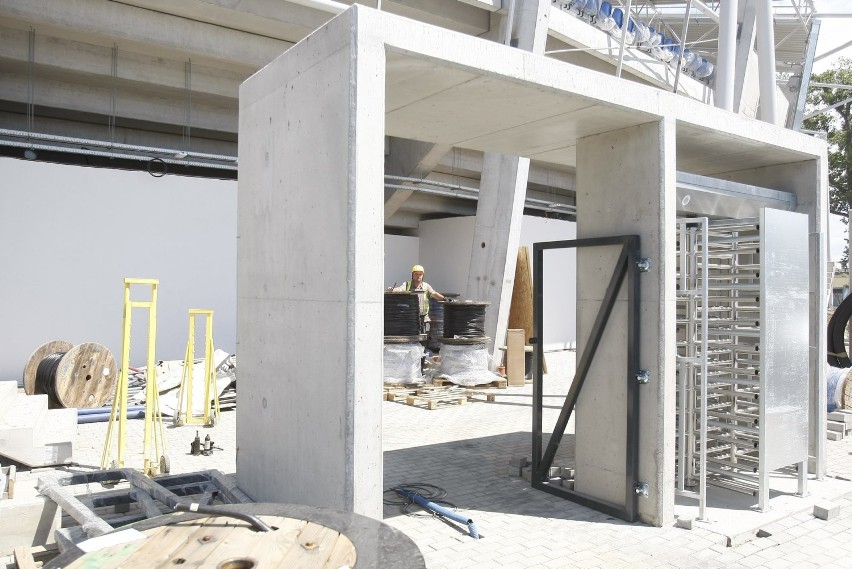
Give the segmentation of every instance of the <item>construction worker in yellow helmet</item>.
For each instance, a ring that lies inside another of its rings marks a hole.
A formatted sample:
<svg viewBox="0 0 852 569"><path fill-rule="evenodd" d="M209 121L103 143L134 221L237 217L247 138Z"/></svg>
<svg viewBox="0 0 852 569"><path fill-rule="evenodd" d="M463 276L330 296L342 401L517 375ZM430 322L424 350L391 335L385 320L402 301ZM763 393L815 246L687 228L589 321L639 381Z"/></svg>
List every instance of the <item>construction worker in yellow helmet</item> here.
<svg viewBox="0 0 852 569"><path fill-rule="evenodd" d="M422 265L417 264L412 267L411 280L405 282L401 285L392 289L395 292L418 292L418 296L420 320L420 334L425 333L428 329L429 318L428 314L429 310L429 299L434 298L440 301L447 299L444 296L423 280L425 271Z"/></svg>

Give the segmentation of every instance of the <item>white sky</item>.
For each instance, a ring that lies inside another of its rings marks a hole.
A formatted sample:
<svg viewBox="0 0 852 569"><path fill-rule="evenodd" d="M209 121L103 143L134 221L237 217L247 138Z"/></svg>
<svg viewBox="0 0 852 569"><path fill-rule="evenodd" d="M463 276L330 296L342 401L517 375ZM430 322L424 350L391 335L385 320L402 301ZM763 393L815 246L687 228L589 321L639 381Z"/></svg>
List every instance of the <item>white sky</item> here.
<svg viewBox="0 0 852 569"><path fill-rule="evenodd" d="M852 17L846 18L827 18L822 20L817 48L817 56L827 52L851 40L852 36L850 29L852 25ZM852 0L814 0L814 4L818 12L829 13L852 13ZM835 60L841 57L852 58L852 45L834 55L816 62L813 69L814 73L820 73L830 68Z"/></svg>

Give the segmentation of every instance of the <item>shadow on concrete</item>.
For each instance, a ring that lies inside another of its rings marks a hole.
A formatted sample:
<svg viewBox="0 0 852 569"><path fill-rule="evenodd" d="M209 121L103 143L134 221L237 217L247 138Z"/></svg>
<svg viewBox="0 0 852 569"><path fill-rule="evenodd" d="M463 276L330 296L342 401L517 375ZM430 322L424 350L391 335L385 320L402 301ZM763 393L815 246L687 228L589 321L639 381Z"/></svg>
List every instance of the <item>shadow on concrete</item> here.
<svg viewBox="0 0 852 569"><path fill-rule="evenodd" d="M397 501L399 497L389 489L397 485L428 484L438 486L446 492L444 499L474 517L477 512L490 512L526 516L543 517L588 522L630 525L623 521L556 496L532 488L528 480L508 474L512 457L531 457L532 432L513 432L503 434L388 451L384 451L384 486L386 498ZM573 467L574 434L565 434L554 465ZM406 515L399 505L384 505L384 519ZM471 431L475 432L476 426L471 424ZM487 527L481 530L487 534Z"/></svg>

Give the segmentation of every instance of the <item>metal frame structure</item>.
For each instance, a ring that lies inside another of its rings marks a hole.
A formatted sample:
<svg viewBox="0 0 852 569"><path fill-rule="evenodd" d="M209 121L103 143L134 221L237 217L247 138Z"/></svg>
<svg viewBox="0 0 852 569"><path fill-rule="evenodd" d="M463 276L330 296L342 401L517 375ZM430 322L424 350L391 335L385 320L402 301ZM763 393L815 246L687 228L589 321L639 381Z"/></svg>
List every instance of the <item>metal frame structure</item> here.
<svg viewBox="0 0 852 569"><path fill-rule="evenodd" d="M637 486L639 430L639 390L640 290L638 274L641 270L639 254L640 240L638 235L619 236L537 243L533 245L534 324L534 354L532 466L532 487L598 510L630 522L635 521L637 513L637 499L641 491ZM627 351L625 375L627 407L625 469L626 491L623 505L614 504L559 486L547 483L547 474L552 464L568 422L575 407L620 290L625 281L627 302ZM544 312L543 279L545 250L621 245L621 249L600 308L587 343L577 364L576 373L546 449L542 453L543 431L543 316Z"/></svg>
<svg viewBox="0 0 852 569"><path fill-rule="evenodd" d="M189 309L189 326L188 339L181 382L174 419L174 425L217 425L220 415L219 398L213 359L214 355L213 330L213 310L197 309ZM195 415L193 407L193 393L195 352L196 318L204 317L205 334L204 363L204 408L201 417ZM211 395L213 400L211 414Z"/></svg>

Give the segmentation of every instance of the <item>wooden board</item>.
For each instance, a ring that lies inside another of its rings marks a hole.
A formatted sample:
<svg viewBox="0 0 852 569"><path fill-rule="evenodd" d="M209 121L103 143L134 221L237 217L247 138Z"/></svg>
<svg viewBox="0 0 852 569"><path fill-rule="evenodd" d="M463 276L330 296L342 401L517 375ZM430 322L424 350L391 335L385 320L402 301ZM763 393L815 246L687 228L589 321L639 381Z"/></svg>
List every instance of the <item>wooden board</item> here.
<svg viewBox="0 0 852 569"><path fill-rule="evenodd" d="M518 254L515 271L514 283L509 315L507 329L524 329L524 344L529 346L529 340L534 334L533 299L533 285L529 252L527 247L521 246L518 250ZM546 362L543 358L543 373L547 373Z"/></svg>
<svg viewBox="0 0 852 569"><path fill-rule="evenodd" d="M525 366L525 350L524 341L525 331L522 329L507 329L507 336L506 365L508 386L524 386L526 373Z"/></svg>
<svg viewBox="0 0 852 569"><path fill-rule="evenodd" d="M384 400L404 402L408 405L432 410L450 406L463 405L470 401L484 401L491 402L495 401L495 395L486 391L469 389L454 385L448 386L432 386L413 388L385 388Z"/></svg>
<svg viewBox="0 0 852 569"><path fill-rule="evenodd" d="M66 567L73 569L96 567L100 569L137 568L172 568L183 565L190 567L308 567L320 569L338 569L344 566L355 566L357 559L356 547L346 535L320 524L286 517L261 515L261 519L275 530L271 532L257 532L245 522L227 517L212 517L190 520L145 530L146 538L128 543L116 545L81 556Z"/></svg>

